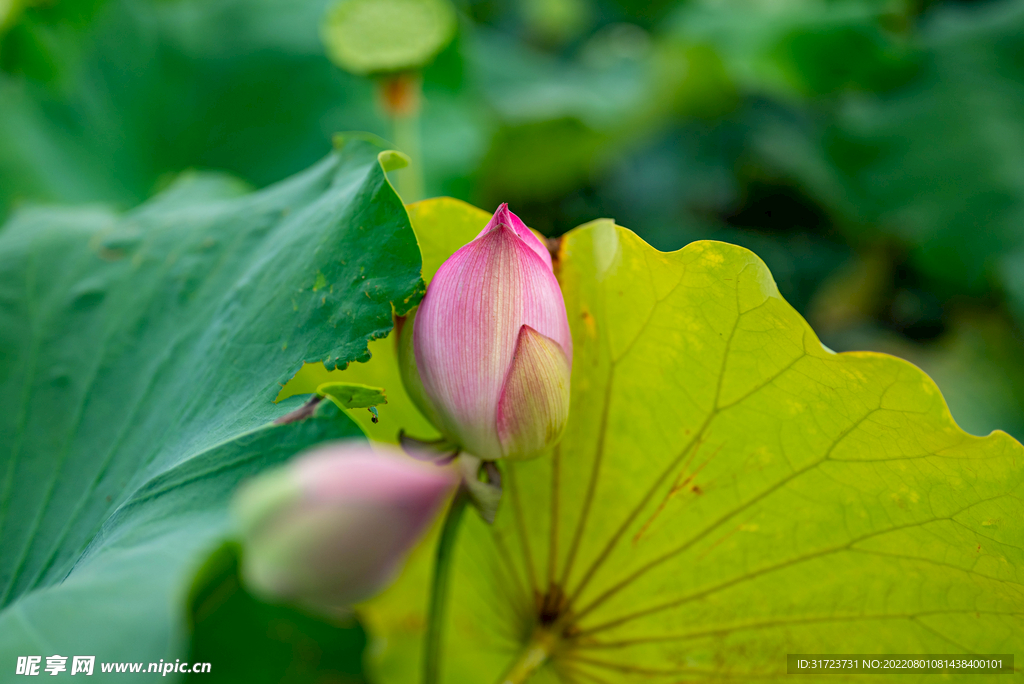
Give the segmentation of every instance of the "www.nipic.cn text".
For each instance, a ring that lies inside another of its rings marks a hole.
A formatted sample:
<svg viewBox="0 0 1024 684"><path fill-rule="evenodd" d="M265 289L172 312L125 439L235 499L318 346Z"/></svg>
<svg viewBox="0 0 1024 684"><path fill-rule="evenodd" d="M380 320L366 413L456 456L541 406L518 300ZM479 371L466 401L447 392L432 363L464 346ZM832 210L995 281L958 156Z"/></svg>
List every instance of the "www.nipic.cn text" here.
<svg viewBox="0 0 1024 684"><path fill-rule="evenodd" d="M66 672L71 675L93 675L96 670L96 656L68 656L54 655L45 657L37 655L33 656L17 656L15 675L36 676L42 674L55 676ZM98 669L101 673L140 673L159 674L163 676L174 673L210 673L211 663L191 663L178 660L173 662L160 660L159 662L144 663L136 662L100 662Z"/></svg>

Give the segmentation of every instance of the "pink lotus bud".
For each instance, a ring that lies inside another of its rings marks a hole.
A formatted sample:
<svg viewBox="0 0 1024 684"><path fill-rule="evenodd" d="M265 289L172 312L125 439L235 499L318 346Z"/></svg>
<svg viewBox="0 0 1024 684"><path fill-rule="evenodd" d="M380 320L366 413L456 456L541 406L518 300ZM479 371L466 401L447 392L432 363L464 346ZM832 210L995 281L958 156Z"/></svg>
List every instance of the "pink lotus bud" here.
<svg viewBox="0 0 1024 684"><path fill-rule="evenodd" d="M446 437L470 454L486 460L531 458L558 441L568 416L572 344L564 302L546 246L503 203L480 234L448 259L436 273L413 320L412 354L408 354L408 331L403 329L400 350L404 379L417 404L429 403L424 410Z"/></svg>
<svg viewBox="0 0 1024 684"><path fill-rule="evenodd" d="M431 521L455 483L453 474L436 466L419 463L399 454L375 452L366 444L341 443L315 449L284 466L246 483L235 498L235 512L241 523L244 543L242 573L244 581L254 592L267 598L303 604L323 612L337 612L378 592L396 575L407 553Z"/></svg>

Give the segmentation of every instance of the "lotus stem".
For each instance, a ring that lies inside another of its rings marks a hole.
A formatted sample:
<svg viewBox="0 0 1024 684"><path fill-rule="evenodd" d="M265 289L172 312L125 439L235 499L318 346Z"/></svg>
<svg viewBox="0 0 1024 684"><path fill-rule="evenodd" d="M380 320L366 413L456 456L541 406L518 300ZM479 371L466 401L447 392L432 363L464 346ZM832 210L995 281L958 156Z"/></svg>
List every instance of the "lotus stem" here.
<svg viewBox="0 0 1024 684"><path fill-rule="evenodd" d="M400 73L384 77L379 84L379 94L382 105L392 123L392 141L398 150L408 155L411 161L409 167L395 171L397 191L406 205L422 199L424 194L423 165L421 157L420 132L420 114L422 95L422 79L418 73Z"/></svg>
<svg viewBox="0 0 1024 684"><path fill-rule="evenodd" d="M423 684L436 684L440 682L441 657L450 583L451 570L458 530L469 499L465 485L460 485L447 511L436 549L424 647L423 676Z"/></svg>
<svg viewBox="0 0 1024 684"><path fill-rule="evenodd" d="M548 661L554 650L556 639L552 633L545 629L538 628L529 642L516 659L503 677L499 680L499 684L523 684Z"/></svg>

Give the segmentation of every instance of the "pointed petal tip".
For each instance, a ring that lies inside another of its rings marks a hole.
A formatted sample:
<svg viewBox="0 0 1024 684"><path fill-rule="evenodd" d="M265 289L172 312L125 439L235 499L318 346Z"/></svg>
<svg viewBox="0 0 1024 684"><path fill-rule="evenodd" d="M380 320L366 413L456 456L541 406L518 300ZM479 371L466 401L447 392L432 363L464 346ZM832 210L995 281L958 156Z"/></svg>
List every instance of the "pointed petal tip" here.
<svg viewBox="0 0 1024 684"><path fill-rule="evenodd" d="M484 228L476 237L479 238L499 228L505 228L511 231L531 249L534 253L538 255L547 267L553 270L553 261L546 245L517 215L508 208L508 203L501 203L490 220Z"/></svg>

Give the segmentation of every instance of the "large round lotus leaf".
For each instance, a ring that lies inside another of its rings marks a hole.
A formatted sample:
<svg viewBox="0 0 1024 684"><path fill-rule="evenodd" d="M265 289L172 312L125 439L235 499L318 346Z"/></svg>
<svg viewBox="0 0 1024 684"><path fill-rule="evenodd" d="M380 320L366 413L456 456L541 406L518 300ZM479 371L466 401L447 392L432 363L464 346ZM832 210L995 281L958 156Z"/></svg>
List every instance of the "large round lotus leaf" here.
<svg viewBox="0 0 1024 684"><path fill-rule="evenodd" d="M1024 645L1024 538L1020 523L1024 498L1024 448L999 430L985 437L969 436L954 423L935 383L909 363L880 353L831 353L780 294L764 262L742 247L702 240L670 254L658 251L606 218L565 234L554 261L574 338L571 414L562 440L551 454L528 462L502 463L504 496L493 526L466 514L455 548L440 680L445 684L501 683L513 662L546 659L527 684L677 684L681 682L761 682L786 680L788 653L1019 653ZM367 652L377 683L417 682L433 554L430 542L415 551L396 583L360 610L375 643ZM484 226L489 214L451 199L434 199L409 207L423 258L423 279ZM389 359L375 355L356 381L388 388L389 421L401 420L409 401L388 384L388 369L371 370ZM871 682L934 681L925 675L879 673ZM974 682L978 675L953 674L942 681ZM809 675L800 682L839 681L832 675Z"/></svg>
<svg viewBox="0 0 1024 684"><path fill-rule="evenodd" d="M322 29L322 37L331 58L341 68L357 74L367 74L408 70L423 67L452 39L456 25L455 12L447 0L342 0L328 11Z"/></svg>

